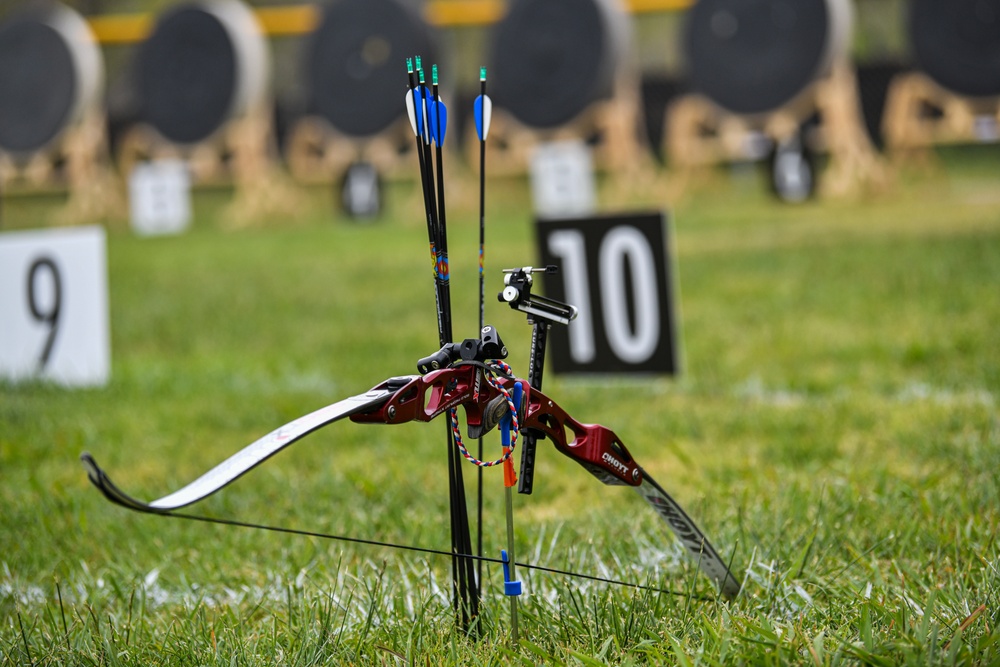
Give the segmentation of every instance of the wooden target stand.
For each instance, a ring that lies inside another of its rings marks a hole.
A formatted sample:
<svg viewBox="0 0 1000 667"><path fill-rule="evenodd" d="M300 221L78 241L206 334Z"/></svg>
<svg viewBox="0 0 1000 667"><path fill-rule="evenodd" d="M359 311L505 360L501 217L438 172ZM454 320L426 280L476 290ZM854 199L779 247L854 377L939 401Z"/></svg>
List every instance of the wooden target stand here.
<svg viewBox="0 0 1000 667"><path fill-rule="evenodd" d="M504 109L494 106L487 148L487 171L490 176L522 176L528 173L533 152L544 143L572 140L592 141L593 157L597 170L606 174L607 180L603 195L610 205L634 205L637 197L641 198L655 188L657 177L655 162L641 135L641 106L635 77L619 77L614 94L608 99L593 103L569 123L553 129L539 129L526 126ZM479 141L474 124L470 123L465 136L466 159L470 165L479 165Z"/></svg>
<svg viewBox="0 0 1000 667"><path fill-rule="evenodd" d="M285 158L290 172L295 181L302 184L317 185L339 182L344 176L351 164L358 162L370 162L382 176L391 179L414 177L417 160L413 154L414 141L412 132L405 121L395 123L389 128L374 136L361 138L347 135L337 130L324 118L317 116L306 116L295 123L288 136Z"/></svg>
<svg viewBox="0 0 1000 667"><path fill-rule="evenodd" d="M946 90L920 71L897 75L889 85L882 123L883 136L895 162L911 161L915 156L925 163L928 158L928 149L936 145L997 141L996 131L1000 126L1000 98L969 98Z"/></svg>
<svg viewBox="0 0 1000 667"><path fill-rule="evenodd" d="M178 158L184 160L190 169L193 183L204 185L232 185L234 190L232 200L224 213L225 225L230 228L250 227L273 216L299 213L301 197L277 163L277 152L271 113L262 108L257 108L248 113L228 121L208 139L190 146L184 146L170 142L148 124L134 125L123 137L117 159L122 174L129 174L139 162L155 159Z"/></svg>
<svg viewBox="0 0 1000 667"><path fill-rule="evenodd" d="M389 181L406 181L419 182L419 162L415 152L414 134L405 119L374 135L366 137L352 136L339 131L326 119L320 116L305 116L293 125L286 142L285 161L294 180L301 185L335 187L343 183L351 166L357 163L369 163L380 178ZM410 200L400 206L408 211L422 204L422 194L418 188L414 188ZM462 182L450 160L444 167L449 181ZM460 187L453 190L456 198L463 198L466 188Z"/></svg>
<svg viewBox="0 0 1000 667"><path fill-rule="evenodd" d="M0 191L25 193L60 192L65 191L69 194L66 203L55 215L54 223L61 225L74 225L118 219L124 217L126 206L121 182L114 173L109 157L105 114L93 109L81 119L65 129L60 137L49 147L36 151L23 161L0 151Z"/></svg>
<svg viewBox="0 0 1000 667"><path fill-rule="evenodd" d="M780 108L753 120L726 112L703 96L694 94L681 97L668 108L664 123L664 153L668 155L677 190L682 190L703 179L707 167L757 157L751 147L755 138L761 134L779 143L792 139L799 131L803 110L818 112L820 121L815 139L816 146L829 154L829 162L822 178L820 192L829 197L850 197L866 192L883 190L889 184L889 173L884 160L879 156L864 127L856 78L853 68L847 62L838 62L830 73L813 84L805 97L792 108Z"/></svg>

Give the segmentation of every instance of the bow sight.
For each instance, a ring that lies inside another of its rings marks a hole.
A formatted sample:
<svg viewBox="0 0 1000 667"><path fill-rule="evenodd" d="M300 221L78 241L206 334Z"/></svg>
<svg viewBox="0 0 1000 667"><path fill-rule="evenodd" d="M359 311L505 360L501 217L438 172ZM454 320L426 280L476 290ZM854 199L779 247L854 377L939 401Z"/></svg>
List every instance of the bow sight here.
<svg viewBox="0 0 1000 667"><path fill-rule="evenodd" d="M559 268L553 264L542 268L528 266L516 269L503 269L505 287L498 295L498 301L507 303L514 309L527 313L529 322L535 324L538 320L566 325L578 315L576 307L544 296L531 294L534 273L555 274Z"/></svg>

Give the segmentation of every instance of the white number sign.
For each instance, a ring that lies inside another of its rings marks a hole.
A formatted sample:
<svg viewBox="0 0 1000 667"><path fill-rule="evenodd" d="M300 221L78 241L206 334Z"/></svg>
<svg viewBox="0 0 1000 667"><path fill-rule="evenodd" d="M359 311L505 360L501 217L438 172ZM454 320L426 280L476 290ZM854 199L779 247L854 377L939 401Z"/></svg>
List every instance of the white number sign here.
<svg viewBox="0 0 1000 667"><path fill-rule="evenodd" d="M187 230L191 219L191 184L187 166L180 159L163 159L135 165L129 177L130 218L133 230L138 234L144 236L177 234Z"/></svg>
<svg viewBox="0 0 1000 667"><path fill-rule="evenodd" d="M104 385L110 376L110 345L105 231L100 226L68 229L0 233L0 376L11 380L42 379L70 386Z"/></svg>
<svg viewBox="0 0 1000 667"><path fill-rule="evenodd" d="M552 219L590 215L595 210L596 192L593 163L590 150L582 140L544 143L539 145L532 155L530 169L531 190L536 216Z"/></svg>

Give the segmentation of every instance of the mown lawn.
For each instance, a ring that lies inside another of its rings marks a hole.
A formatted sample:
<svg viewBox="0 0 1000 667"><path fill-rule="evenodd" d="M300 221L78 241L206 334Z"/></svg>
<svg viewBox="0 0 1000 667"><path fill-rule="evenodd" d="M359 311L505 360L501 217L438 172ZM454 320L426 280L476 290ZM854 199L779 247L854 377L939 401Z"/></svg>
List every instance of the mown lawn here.
<svg viewBox="0 0 1000 667"><path fill-rule="evenodd" d="M782 206L770 201L755 178L722 174L673 203L685 371L679 379L575 381L549 376L545 387L574 417L614 428L636 457L688 510L746 583L733 604L698 599L713 592L659 519L629 490L604 486L542 442L534 495L514 498L518 557L535 563L661 586L684 594L660 595L524 570L520 645L510 644L500 568L486 566L481 640L456 633L450 605L449 559L132 513L106 502L87 481L77 456L90 450L127 490L145 499L161 496L283 422L414 368L415 360L437 348L426 240L418 203L404 185L393 190L387 219L365 225L313 215L230 233L215 223L219 193L202 195L195 229L181 238L138 239L115 227L109 236L113 379L106 388L72 391L41 385L0 386L0 664L660 664L986 664L1000 662L1000 410L1000 159L993 150L945 152L936 171L902 175L891 192L861 201ZM387 427L339 423L305 439L196 509L207 515L433 547L449 545L441 429L421 424ZM536 262L525 184L497 181L489 199L488 295L500 287L499 268ZM475 209L457 197L449 216L458 337L476 332ZM490 300L486 316L509 344L514 371L525 372L530 331L523 318ZM501 480L488 474L484 526L487 551L495 554L505 541ZM36 201L5 201L5 226L43 226L46 207Z"/></svg>

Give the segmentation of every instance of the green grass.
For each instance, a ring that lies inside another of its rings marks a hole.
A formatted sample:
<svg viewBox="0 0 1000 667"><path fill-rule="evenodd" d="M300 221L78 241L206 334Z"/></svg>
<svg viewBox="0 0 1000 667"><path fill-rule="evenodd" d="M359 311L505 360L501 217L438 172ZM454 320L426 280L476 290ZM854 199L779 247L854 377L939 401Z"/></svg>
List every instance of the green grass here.
<svg viewBox="0 0 1000 667"><path fill-rule="evenodd" d="M114 378L104 389L69 391L45 385L0 386L0 664L707 664L1000 664L1000 510L1000 208L995 151L946 152L937 171L902 177L892 192L872 200L785 207L772 203L755 180L723 177L687 195L674 209L685 368L681 379L573 381L550 377L545 388L576 418L613 427L643 465L682 503L746 582L741 597L730 605L635 591L525 571L520 646L507 642L507 608L497 567L486 567L482 640L471 640L453 629L447 559L131 513L108 503L87 482L76 457L89 449L129 492L148 499L172 490L275 426L394 375L413 372L414 361L437 347L422 217L411 191L395 186L390 217L370 226L312 216L232 234L214 223L219 193L199 198L196 226L184 237L141 240L113 230L109 242ZM436 547L448 545L445 459L438 427L416 424L388 428L341 423L312 435L197 508L208 515ZM653 584L697 595L712 592L658 518L629 490L604 486L541 442L535 495L514 498L519 559ZM536 262L523 183L497 182L491 195L488 263L494 292L500 267ZM475 332L475 210L456 202L450 217L458 337ZM524 373L530 329L521 317L492 302L487 313L512 350L511 365ZM501 480L487 476L486 547L493 554L504 544ZM5 201L5 226L42 225L52 202Z"/></svg>

